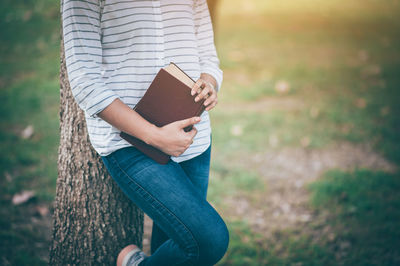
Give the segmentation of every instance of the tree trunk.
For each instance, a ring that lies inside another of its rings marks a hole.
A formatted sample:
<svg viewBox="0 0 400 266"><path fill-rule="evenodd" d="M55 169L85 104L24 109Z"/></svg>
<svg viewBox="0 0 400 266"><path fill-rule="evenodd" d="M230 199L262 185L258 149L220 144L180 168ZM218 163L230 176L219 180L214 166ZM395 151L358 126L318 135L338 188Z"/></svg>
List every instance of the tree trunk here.
<svg viewBox="0 0 400 266"><path fill-rule="evenodd" d="M209 9L211 19L213 27L214 34L216 31L216 24L217 6L219 1L217 0L207 0L207 4Z"/></svg>
<svg viewBox="0 0 400 266"><path fill-rule="evenodd" d="M90 144L83 112L76 103L72 95L67 76L66 69L63 42L61 40L60 97L60 141L58 157L58 176L56 190L56 196L54 204L54 216L53 238L50 250L49 265L115 265L117 256L120 250L125 246L132 243L142 247L143 225L143 212L127 198L109 175L100 158Z"/></svg>

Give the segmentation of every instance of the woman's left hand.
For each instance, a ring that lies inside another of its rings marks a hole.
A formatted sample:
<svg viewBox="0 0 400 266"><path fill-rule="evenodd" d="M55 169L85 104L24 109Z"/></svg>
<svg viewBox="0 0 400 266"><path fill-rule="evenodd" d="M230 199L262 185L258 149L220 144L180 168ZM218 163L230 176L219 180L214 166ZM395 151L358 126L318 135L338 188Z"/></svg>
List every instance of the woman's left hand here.
<svg viewBox="0 0 400 266"><path fill-rule="evenodd" d="M202 74L202 75L196 82L192 88L191 93L192 96L197 95L195 98L195 102L197 102L204 98L206 99L203 104L206 106L206 110L208 111L215 107L218 102L217 91L215 90L215 86L216 82L215 82L214 78L207 74Z"/></svg>

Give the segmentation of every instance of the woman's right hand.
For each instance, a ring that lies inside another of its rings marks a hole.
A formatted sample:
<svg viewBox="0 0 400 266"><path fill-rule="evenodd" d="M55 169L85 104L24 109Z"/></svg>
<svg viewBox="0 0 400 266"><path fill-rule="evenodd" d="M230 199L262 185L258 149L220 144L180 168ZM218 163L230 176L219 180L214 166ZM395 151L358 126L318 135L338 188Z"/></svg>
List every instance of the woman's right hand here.
<svg viewBox="0 0 400 266"><path fill-rule="evenodd" d="M180 155L193 143L193 139L197 133L196 127L192 127L191 131L185 132L184 128L197 123L200 122L200 117L194 117L186 119L177 121L166 125L157 129L153 139L150 144L161 150L165 153L175 157Z"/></svg>

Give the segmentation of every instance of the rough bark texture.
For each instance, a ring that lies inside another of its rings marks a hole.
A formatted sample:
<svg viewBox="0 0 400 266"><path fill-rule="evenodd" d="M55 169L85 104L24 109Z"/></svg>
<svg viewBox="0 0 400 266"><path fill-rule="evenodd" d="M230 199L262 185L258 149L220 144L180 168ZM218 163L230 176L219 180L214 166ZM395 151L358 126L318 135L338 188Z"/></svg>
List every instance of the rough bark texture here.
<svg viewBox="0 0 400 266"><path fill-rule="evenodd" d="M108 174L100 158L90 144L83 112L78 107L71 93L66 71L63 43L61 40L60 107L60 142L58 160L58 175L54 208L54 219L53 238L50 250L49 265L115 265L117 255L122 248L131 243L142 246L143 226L143 212L134 205L123 193L115 182Z"/></svg>

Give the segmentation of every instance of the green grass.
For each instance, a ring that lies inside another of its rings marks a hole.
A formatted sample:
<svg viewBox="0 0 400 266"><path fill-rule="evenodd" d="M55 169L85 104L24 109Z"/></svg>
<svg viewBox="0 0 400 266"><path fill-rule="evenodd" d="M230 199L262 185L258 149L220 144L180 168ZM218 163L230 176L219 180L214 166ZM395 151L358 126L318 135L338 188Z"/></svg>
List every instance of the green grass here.
<svg viewBox="0 0 400 266"><path fill-rule="evenodd" d="M389 174L381 172L373 172L366 170L358 170L348 173L337 171L331 171L326 174L325 178L315 183L310 187L313 192L313 203L318 210L329 210L329 222L339 234L338 238L349 243L349 249L344 257L342 261L347 265L398 265L400 262L400 253L397 247L400 245L400 232L398 224L400 219L400 196L398 192L400 188L400 178L399 174Z"/></svg>
<svg viewBox="0 0 400 266"><path fill-rule="evenodd" d="M397 103L399 99L400 37L397 33L400 28L400 20L396 14L400 9L400 1L381 2L375 1L322 1L318 0L276 1L224 1L220 8L221 14L217 32L218 50L224 71L224 84L220 94L220 106L212 112L214 146L223 164L228 164L234 158L276 148L301 146L301 141L305 136L310 140L307 148L323 148L332 143L340 141L371 144L379 152L396 164L400 163L400 109ZM369 205L372 201L364 194L386 195L390 198L397 194L394 186L389 191L385 180L396 181L398 177L377 173L361 171L353 174L375 183L375 187L364 183L358 190L346 192L349 184L337 184L337 193L348 193L356 205L367 205L371 207L370 212L359 210L357 218L350 219L340 211L332 213L334 231L337 235L335 242L330 241L326 235L317 240L306 230L298 232L288 231L282 232L278 242L270 242L252 233L248 226L229 220L233 234L228 254L220 265L306 265L393 265L398 264L398 254L393 249L398 243L399 230L393 227L398 218L391 210L400 202L382 199L379 203ZM323 185L315 185L312 191L315 201L322 203L313 207L318 211L328 211L332 208L354 209L345 203L335 205L335 196L325 191ZM275 84L283 79L291 86L288 92L282 94L275 91ZM330 178L335 172L325 178L326 189L335 188L335 183ZM351 251L347 253L340 249L341 243L350 243ZM263 102L277 102L264 108L250 107ZM337 179L354 176L350 174L336 172ZM294 100L291 106L281 107L289 97ZM236 126L243 130L239 135L232 134ZM270 142L271 136L278 140L274 148ZM377 217L367 222L371 213L377 213ZM344 228L355 231L351 234L342 233ZM218 180L214 186L223 187ZM309 227L318 226L310 222Z"/></svg>
<svg viewBox="0 0 400 266"><path fill-rule="evenodd" d="M279 242L270 241L261 235L253 233L249 225L244 221L231 221L228 226L230 234L230 242L227 253L218 265L336 265L333 252L331 252L329 247L313 242L310 236L296 234L296 232L288 231L284 231L275 237L279 239Z"/></svg>
<svg viewBox="0 0 400 266"><path fill-rule="evenodd" d="M239 167L229 164L218 159L214 159L216 160L212 164L212 170L210 183L213 183L209 186L208 193L208 200L216 204L223 204L223 199L231 195L238 195L238 194L250 196L253 192L264 192L266 187L265 184L261 179L261 178L256 172L249 169L243 169Z"/></svg>
<svg viewBox="0 0 400 266"><path fill-rule="evenodd" d="M36 204L44 204L50 207L55 195L55 187L57 175L57 147L59 139L58 133L59 83L58 79L59 65L59 11L58 2L41 0L42 1L2 1L0 12L0 102L0 148L2 152L0 156L0 194L1 216L0 220L1 264L20 265L45 265L46 261L38 255L48 248L48 243L44 242L43 231L29 225L32 213ZM35 198L28 204L21 206L13 206L11 202L12 196L23 190L35 190ZM21 137L21 131L29 125L33 125L34 133L28 140ZM37 244L42 242L42 248L38 251Z"/></svg>
<svg viewBox="0 0 400 266"><path fill-rule="evenodd" d="M0 79L1 83L0 98L2 103L0 107L1 131L1 138L0 147L7 152L0 155L0 167L2 176L6 171L13 179L12 183L2 187L3 197L14 193L22 189L36 189L41 199L51 201L54 196L54 187L57 174L55 160L57 152L58 134L58 118L59 84L58 79L59 65L59 41L57 32L59 23L58 9L57 5L50 1L42 1L38 3L34 1L6 1L3 8L0 23L2 38L0 45L0 55L2 59L0 65ZM34 126L34 133L30 139L23 139L20 135L21 131L29 125ZM48 8L43 7L48 4Z"/></svg>
<svg viewBox="0 0 400 266"><path fill-rule="evenodd" d="M270 134L277 135L282 146L299 146L302 138L306 136L311 140L310 147L321 147L337 141L348 141L356 143L371 143L377 150L396 163L400 163L400 109L397 103L400 96L398 91L400 62L400 37L397 33L400 29L400 20L396 15L400 9L399 1L392 1L382 4L376 1L344 1L340 0L325 2L318 0L303 0L295 3L288 1L223 2L220 8L221 14L217 32L218 50L224 70L224 84L220 94L221 107L212 113L217 142L228 154L232 151L228 147L238 145L232 142L232 137L226 138L230 125L244 123L247 129L241 138L237 138L241 143L240 148L247 148L251 151L263 149ZM299 107L287 110L276 110L276 108L253 111L241 111L240 103L256 103L262 101L280 101L288 97L296 99ZM286 81L290 87L287 93L281 94L274 90L275 84L281 80ZM224 106L238 106L234 112L225 112ZM310 109L318 109L318 117L310 118Z"/></svg>
<svg viewBox="0 0 400 266"><path fill-rule="evenodd" d="M312 194L311 204L317 212L328 212L327 221L323 226L329 226L334 235L334 239L329 239L329 235L320 230L317 235L309 229L321 226L318 222L312 221L306 225L308 229L304 231L288 230L281 231L271 239L267 239L258 233L254 233L245 218L241 220L230 220L228 226L230 233L230 244L226 255L219 265L398 265L400 261L400 253L397 247L400 245L400 231L398 225L400 217L400 196L398 192L400 188L400 176L396 174L390 174L365 170L356 170L352 172L343 172L335 170L326 173L322 179L312 184L309 188Z"/></svg>

